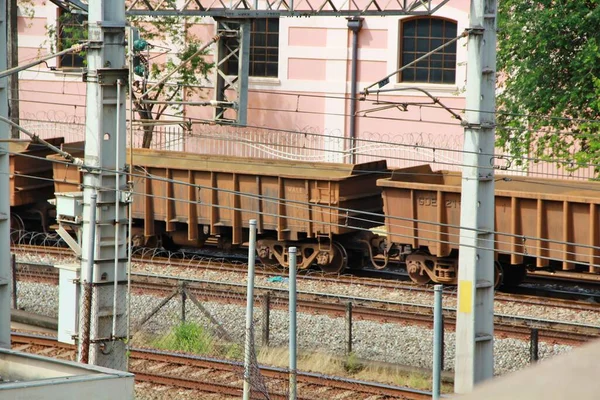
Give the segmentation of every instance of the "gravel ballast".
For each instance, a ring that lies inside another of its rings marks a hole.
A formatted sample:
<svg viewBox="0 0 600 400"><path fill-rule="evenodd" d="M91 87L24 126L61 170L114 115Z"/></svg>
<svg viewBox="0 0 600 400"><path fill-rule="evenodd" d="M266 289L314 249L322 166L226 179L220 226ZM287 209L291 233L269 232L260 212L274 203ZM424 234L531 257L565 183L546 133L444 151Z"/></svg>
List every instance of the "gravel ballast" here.
<svg viewBox="0 0 600 400"><path fill-rule="evenodd" d="M354 320L353 325L353 350L359 358L369 360L429 369L432 362L432 330L424 327ZM345 322L343 318L333 318L328 316L299 313L297 317L298 325L298 343L300 351L322 351L341 356L345 355ZM58 314L58 286L26 282L18 282L19 307L31 312L56 318ZM500 374L521 369L529 363L529 341L509 338L496 338L494 342L495 373ZM245 331L245 307L240 305L229 305L216 302L203 302L204 309L222 326L233 341L242 345ZM170 301L139 330L144 333L152 335L158 341L170 332L172 327L178 324L181 307L180 300L178 295ZM288 342L288 316L286 311L272 310L270 314L270 346L286 347ZM131 303L132 325L136 326L139 320L162 301L164 297L145 295L133 295ZM215 328L207 317L189 300L186 304L186 319L210 328ZM570 351L571 346L539 342L540 360ZM445 370L453 370L455 333L448 330L445 335ZM254 314L256 344L261 342L261 308L256 306ZM393 297L397 300L416 302L427 294L413 292L413 298L404 294ZM307 284L298 281L299 290L307 290ZM543 319L552 319L548 309L543 314ZM367 295L368 289L363 287L360 291L362 298ZM348 287L344 294L348 296L352 288ZM535 307L526 305L528 313ZM131 345L136 346L136 335ZM319 283L309 282L315 287ZM333 289L335 285L330 284L329 289ZM278 283L280 287L287 283Z"/></svg>

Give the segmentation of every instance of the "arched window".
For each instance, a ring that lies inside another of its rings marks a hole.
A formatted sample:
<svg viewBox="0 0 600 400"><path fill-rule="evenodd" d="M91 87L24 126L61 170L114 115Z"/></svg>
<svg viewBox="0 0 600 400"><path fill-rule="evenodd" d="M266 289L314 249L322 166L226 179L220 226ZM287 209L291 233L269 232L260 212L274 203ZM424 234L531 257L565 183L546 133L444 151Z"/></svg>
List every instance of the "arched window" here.
<svg viewBox="0 0 600 400"><path fill-rule="evenodd" d="M455 21L442 18L430 17L418 17L401 20L400 25L399 55L400 55L399 65L404 66L457 36L457 25ZM400 72L398 78L399 82L412 82L446 84L455 84L456 66L456 42L448 46Z"/></svg>

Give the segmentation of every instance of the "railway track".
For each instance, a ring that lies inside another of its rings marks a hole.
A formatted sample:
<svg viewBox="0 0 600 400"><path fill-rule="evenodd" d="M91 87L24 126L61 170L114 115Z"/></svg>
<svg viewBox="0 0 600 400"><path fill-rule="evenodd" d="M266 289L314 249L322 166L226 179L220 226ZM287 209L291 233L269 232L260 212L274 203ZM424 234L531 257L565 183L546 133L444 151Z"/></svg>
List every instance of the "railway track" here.
<svg viewBox="0 0 600 400"><path fill-rule="evenodd" d="M496 301L511 303L520 303L535 306L556 307L587 311L600 311L600 291L592 292L588 290L582 291L580 287L572 291L565 288L556 288L544 286L523 287L510 288L507 292L496 291L495 296ZM154 266L158 267L168 265L174 268L194 268L219 272L231 272L245 274L247 270L246 264L240 263L238 255L233 262L220 258L214 259L200 258L185 260L174 257L157 257L153 251L141 251L131 259L135 263L150 267ZM384 289L392 291L399 290L433 294L432 286L424 286L404 281L374 278L369 272L365 278L364 270L359 276L350 274L333 276L314 271L301 271L298 275L298 279L336 284L344 283ZM46 257L69 257L75 261L70 250L61 248L47 248L35 246L19 246L18 253L28 252L35 254L42 254ZM58 274L54 268L44 269L44 265L30 264L23 262L23 266L31 265L29 274L54 284L58 283ZM282 268L265 267L257 269L256 274L260 276L271 277L287 274ZM456 298L456 288L449 286L444 290L444 297Z"/></svg>
<svg viewBox="0 0 600 400"><path fill-rule="evenodd" d="M298 311L305 313L322 314L334 317L344 317L348 307L348 302L352 304L353 318L384 323L400 323L432 327L433 310L432 306L412 303L389 301L320 293L298 291ZM151 294L165 298L184 288L199 300L244 306L246 301L246 285L241 283L228 283L205 280L192 279L143 273L132 273L132 291L137 294ZM496 334L501 337L528 338L532 329L537 329L540 340L545 341L577 345L600 336L600 327L580 324L527 318L508 315L496 314L494 318ZM286 310L288 306L288 293L286 288L255 286L255 293L257 297L269 295L272 309ZM57 284L58 277L53 267L30 265L19 272L19 279L32 279ZM600 311L600 305L587 303L576 303L563 300L553 300L554 302L568 305L579 310L587 310ZM445 329L453 330L455 326L455 308L447 307L443 310ZM527 304L538 304L541 299L521 296L520 300ZM506 301L515 301L514 296L506 297Z"/></svg>
<svg viewBox="0 0 600 400"><path fill-rule="evenodd" d="M219 360L205 357L185 355L175 353L142 349L130 349L129 355L130 359L129 371L135 374L136 383L147 382L154 386L168 386L195 390L204 393L216 393L229 396L241 397L243 382L243 364L238 362ZM299 399L310 400L329 398L361 399L368 398L372 400L397 399L418 400L431 398L430 392L370 382L298 371L297 376ZM14 350L70 360L75 360L77 347L57 342L55 338L13 332L11 339ZM261 375L269 381L269 399L287 399L286 386L289 375L287 370L279 368L260 366ZM257 392L265 389L257 387L253 389Z"/></svg>

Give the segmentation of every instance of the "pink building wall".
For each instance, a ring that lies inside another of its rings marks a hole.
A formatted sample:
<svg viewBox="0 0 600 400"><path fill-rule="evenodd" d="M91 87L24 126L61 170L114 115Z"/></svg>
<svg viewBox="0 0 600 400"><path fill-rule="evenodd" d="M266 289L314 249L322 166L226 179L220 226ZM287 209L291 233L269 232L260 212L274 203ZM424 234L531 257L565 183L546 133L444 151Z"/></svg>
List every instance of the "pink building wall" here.
<svg viewBox="0 0 600 400"><path fill-rule="evenodd" d="M347 160L349 130L351 49L352 37L345 18L328 17L280 18L278 76L274 78L250 78L248 102L248 128L241 131L270 136L270 140L289 140L290 131L305 132L305 148L316 148L313 157L333 161ZM396 108L380 111L372 111L379 106L372 101L376 96L370 96L365 100L357 103L358 115L356 122L358 161L376 157L389 157L391 165L410 165L406 146L462 147L462 126L447 111L427 104L408 106L406 112ZM53 70L57 62L51 59L47 63L20 73L21 119L32 121L30 125L49 132L53 130L43 121L70 124L72 130L79 129L83 135L82 125L85 114L85 86L79 74ZM358 67L358 87L359 91L398 69L400 17L365 17L359 36ZM50 51L46 26L56 24L57 11L52 2L35 1L35 18L19 17L19 55L22 63L35 57L39 54ZM457 47L457 70L455 83L450 85L417 84L449 107L459 110L464 107L466 41L462 38ZM411 88L416 85L399 83L393 77L384 88L399 90L379 95L380 100L403 103L431 103L430 99ZM467 27L469 0L455 0L443 6L435 15L457 21L459 33ZM189 32L206 41L215 34L214 20L205 17L201 23L191 27ZM184 110L185 117L192 120L210 120L215 110L207 107L188 106ZM212 83L208 81L201 97L212 98ZM195 127L201 136L209 133L208 127ZM212 131L234 132L232 128L216 129ZM322 134L307 145L312 134ZM203 151L189 143L186 149ZM451 154L458 161L456 151Z"/></svg>

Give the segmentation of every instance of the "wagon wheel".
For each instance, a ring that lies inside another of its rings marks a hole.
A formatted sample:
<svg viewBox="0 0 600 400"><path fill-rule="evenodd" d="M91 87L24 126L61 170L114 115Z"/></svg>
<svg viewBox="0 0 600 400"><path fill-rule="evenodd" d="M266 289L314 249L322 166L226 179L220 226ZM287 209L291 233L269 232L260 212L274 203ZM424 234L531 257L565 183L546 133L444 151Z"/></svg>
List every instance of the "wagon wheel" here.
<svg viewBox="0 0 600 400"><path fill-rule="evenodd" d="M497 288L503 284L504 273L504 269L501 263L495 260L494 265L494 288Z"/></svg>
<svg viewBox="0 0 600 400"><path fill-rule="evenodd" d="M258 241L256 246L257 252L256 250L256 255L260 262L266 267L281 266L277 258L275 257L267 243L271 241L275 241L275 239L268 237L270 238L265 238Z"/></svg>
<svg viewBox="0 0 600 400"><path fill-rule="evenodd" d="M344 270L347 266L348 262L348 256L346 251L344 247L337 242L333 242L332 250L334 254L331 262L327 265L322 265L321 268L323 272L330 273L339 273Z"/></svg>
<svg viewBox="0 0 600 400"><path fill-rule="evenodd" d="M407 260L406 264L406 268L409 276L412 281L418 284L423 285L431 282L431 279L427 273L422 267L420 261L415 261Z"/></svg>

